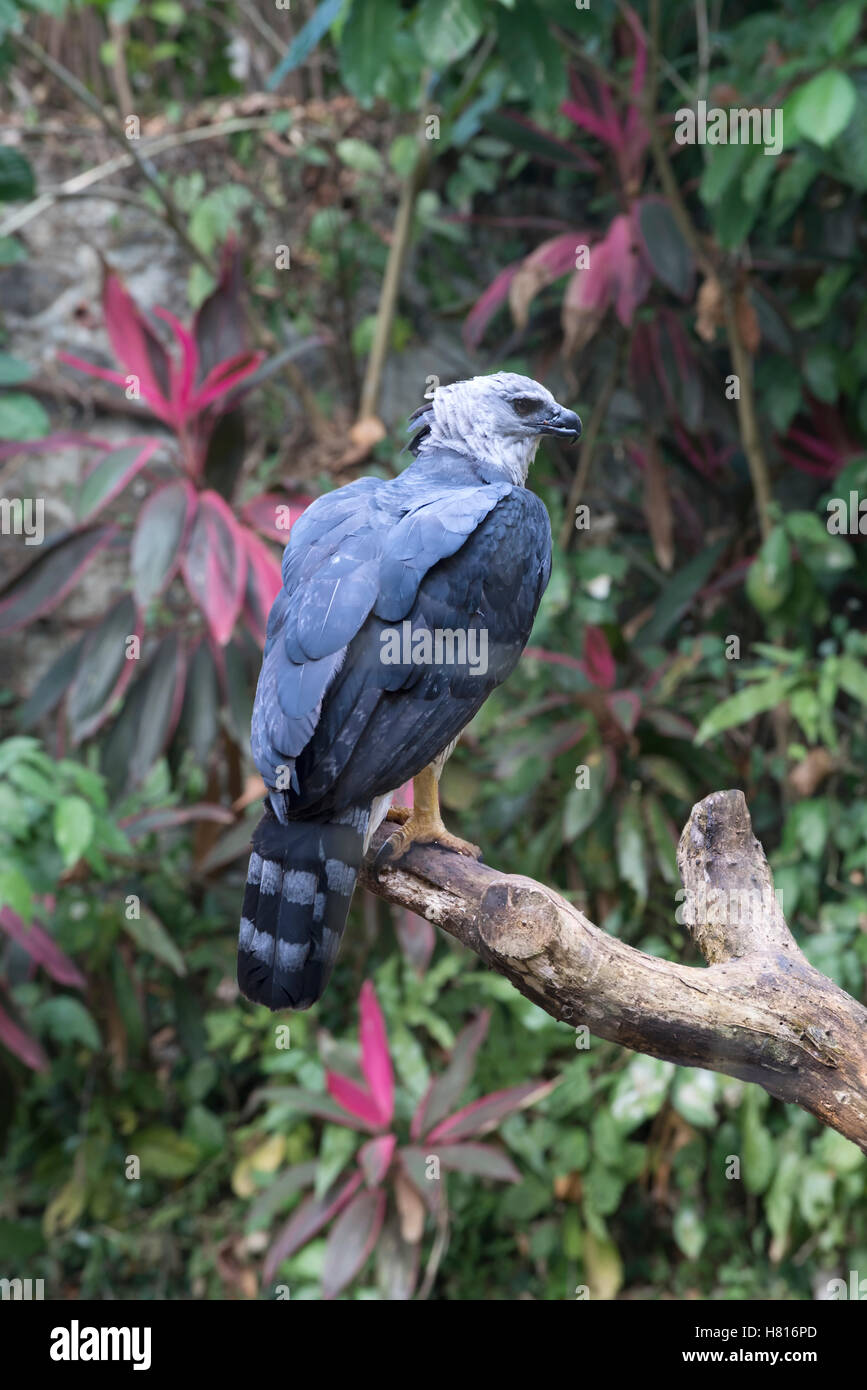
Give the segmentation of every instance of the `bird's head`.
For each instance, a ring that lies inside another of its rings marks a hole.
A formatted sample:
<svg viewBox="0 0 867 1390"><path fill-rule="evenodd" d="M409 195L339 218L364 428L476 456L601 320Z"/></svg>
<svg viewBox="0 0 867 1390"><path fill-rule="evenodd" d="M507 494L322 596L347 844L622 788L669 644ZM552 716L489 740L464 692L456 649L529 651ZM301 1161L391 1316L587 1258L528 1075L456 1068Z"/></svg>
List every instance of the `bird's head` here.
<svg viewBox="0 0 867 1390"><path fill-rule="evenodd" d="M418 431L410 447L421 457L438 447L451 449L476 459L493 471L523 485L542 435L555 435L573 444L580 437L582 426L577 414L560 405L545 387L533 379L514 373L500 372L475 377L437 388L431 401L413 414L411 428Z"/></svg>

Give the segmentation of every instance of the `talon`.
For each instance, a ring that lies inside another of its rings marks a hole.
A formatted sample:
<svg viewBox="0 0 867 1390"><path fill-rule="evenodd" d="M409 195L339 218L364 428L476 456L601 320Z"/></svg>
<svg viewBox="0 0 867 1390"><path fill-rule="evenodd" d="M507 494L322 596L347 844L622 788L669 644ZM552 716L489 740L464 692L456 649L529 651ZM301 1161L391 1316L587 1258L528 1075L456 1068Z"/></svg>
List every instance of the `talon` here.
<svg viewBox="0 0 867 1390"><path fill-rule="evenodd" d="M444 825L440 814L438 796L438 777L432 767L428 767L414 779L414 809L398 806L389 808L385 819L399 822L400 828L383 843L374 859L374 868L380 868L401 858L413 844L437 844L443 848L477 860L481 857L481 848L449 832Z"/></svg>
<svg viewBox="0 0 867 1390"><path fill-rule="evenodd" d="M442 847L477 860L481 858L482 852L479 846L463 839L443 829L435 838L435 842Z"/></svg>

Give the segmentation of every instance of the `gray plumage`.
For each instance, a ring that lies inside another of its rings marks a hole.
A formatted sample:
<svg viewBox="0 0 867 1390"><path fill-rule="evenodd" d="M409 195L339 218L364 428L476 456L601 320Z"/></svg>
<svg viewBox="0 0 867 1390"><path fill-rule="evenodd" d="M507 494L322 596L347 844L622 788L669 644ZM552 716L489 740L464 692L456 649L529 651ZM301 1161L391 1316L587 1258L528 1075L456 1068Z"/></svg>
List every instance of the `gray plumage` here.
<svg viewBox="0 0 867 1390"><path fill-rule="evenodd" d="M412 419L414 463L394 480L362 478L316 500L294 525L282 560L283 585L270 614L250 733L253 758L270 792L253 843L239 942L239 983L246 996L274 1008L307 1008L321 995L333 966L366 841L394 791L445 751L518 661L550 574L551 538L547 510L523 484L542 433L578 438L581 422L536 381L515 374L500 373L442 387ZM408 621L414 634L461 630L487 642L486 671L461 663L382 659L387 634Z"/></svg>

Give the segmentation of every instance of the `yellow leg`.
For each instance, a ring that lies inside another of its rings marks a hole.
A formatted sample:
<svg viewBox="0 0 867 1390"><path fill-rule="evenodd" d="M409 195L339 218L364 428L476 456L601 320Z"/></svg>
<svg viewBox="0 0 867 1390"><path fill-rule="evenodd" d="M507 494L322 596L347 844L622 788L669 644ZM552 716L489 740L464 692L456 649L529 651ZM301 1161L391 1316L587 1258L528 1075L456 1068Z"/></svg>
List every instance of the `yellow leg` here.
<svg viewBox="0 0 867 1390"><path fill-rule="evenodd" d="M431 764L412 780L414 805L411 812L403 807L391 808L386 818L401 822L401 827L385 842L377 856L377 863L393 861L403 856L413 843L425 844L435 843L447 849L478 859L481 854L479 847L452 834L445 828L440 811L438 793L438 777Z"/></svg>

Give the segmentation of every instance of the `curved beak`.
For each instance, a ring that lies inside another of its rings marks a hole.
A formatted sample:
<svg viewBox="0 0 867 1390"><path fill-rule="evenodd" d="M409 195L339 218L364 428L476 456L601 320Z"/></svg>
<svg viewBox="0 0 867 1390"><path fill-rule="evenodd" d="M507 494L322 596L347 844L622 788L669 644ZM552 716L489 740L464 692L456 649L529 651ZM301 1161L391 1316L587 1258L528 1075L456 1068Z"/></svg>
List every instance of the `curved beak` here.
<svg viewBox="0 0 867 1390"><path fill-rule="evenodd" d="M540 426L540 433L559 437L570 443L575 443L580 438L582 431L582 424L578 415L574 412L558 406L554 414Z"/></svg>

